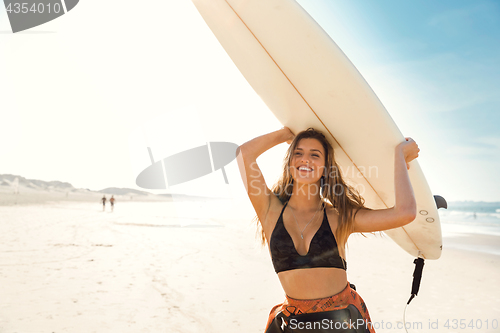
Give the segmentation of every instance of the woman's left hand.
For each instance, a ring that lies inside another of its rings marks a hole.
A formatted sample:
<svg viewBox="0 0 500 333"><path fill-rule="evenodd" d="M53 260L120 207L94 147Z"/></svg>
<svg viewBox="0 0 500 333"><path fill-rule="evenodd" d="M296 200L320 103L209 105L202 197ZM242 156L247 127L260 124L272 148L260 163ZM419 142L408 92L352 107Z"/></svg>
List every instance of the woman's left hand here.
<svg viewBox="0 0 500 333"><path fill-rule="evenodd" d="M396 148L396 150L401 152L403 154L405 161L407 165L407 169L409 170L409 162L410 162L418 157L418 154L420 150L418 147L417 143L411 138L410 137L406 137L404 142L400 143Z"/></svg>

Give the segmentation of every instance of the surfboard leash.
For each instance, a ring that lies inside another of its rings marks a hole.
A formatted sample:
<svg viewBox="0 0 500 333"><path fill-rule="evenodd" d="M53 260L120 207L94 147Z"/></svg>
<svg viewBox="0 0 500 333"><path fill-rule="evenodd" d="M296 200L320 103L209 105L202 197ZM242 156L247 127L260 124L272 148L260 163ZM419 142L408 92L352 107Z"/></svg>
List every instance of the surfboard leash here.
<svg viewBox="0 0 500 333"><path fill-rule="evenodd" d="M418 294L419 289L425 260L421 257L417 257L413 262L415 265L415 269L414 269L412 286L411 295L405 307L403 315L403 322L405 330L408 333L407 329L406 328L406 322L405 320L406 310L408 306L415 296L419 295Z"/></svg>

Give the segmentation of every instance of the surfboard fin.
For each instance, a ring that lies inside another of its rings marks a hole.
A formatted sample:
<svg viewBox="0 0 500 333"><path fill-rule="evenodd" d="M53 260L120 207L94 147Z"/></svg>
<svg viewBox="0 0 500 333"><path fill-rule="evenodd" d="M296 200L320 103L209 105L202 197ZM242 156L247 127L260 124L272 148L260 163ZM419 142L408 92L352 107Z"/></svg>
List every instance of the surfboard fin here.
<svg viewBox="0 0 500 333"><path fill-rule="evenodd" d="M437 208L443 208L447 209L447 203L445 199L441 196L437 195L434 195L434 199L436 203Z"/></svg>

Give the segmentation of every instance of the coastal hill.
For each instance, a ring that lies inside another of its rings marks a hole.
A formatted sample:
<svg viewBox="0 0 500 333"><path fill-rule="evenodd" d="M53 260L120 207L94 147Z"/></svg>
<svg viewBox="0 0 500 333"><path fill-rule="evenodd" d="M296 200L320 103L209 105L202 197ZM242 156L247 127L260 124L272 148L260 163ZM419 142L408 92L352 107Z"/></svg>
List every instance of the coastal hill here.
<svg viewBox="0 0 500 333"><path fill-rule="evenodd" d="M183 200L191 200L208 199L206 198L177 194L155 194L135 189L111 187L97 191L93 191L89 189L75 188L71 183L54 180L49 181L30 179L17 175L7 174L0 174L0 205L27 204L32 204L43 203L49 201L94 201L98 202L103 195L114 195L117 200L122 201L171 201L173 197Z"/></svg>

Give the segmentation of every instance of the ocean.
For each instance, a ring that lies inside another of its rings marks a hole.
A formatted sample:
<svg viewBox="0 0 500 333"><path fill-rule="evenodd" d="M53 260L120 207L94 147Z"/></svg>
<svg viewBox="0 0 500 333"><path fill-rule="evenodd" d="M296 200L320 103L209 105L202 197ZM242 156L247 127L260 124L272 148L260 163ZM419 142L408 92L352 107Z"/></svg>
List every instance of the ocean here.
<svg viewBox="0 0 500 333"><path fill-rule="evenodd" d="M500 255L500 202L485 202L462 201L448 203L448 209L439 209L443 238L443 245L444 249L449 248L462 249L470 251L480 252L497 255ZM471 236L481 236L481 241L476 237Z"/></svg>
<svg viewBox="0 0 500 333"><path fill-rule="evenodd" d="M481 202L464 201L460 202L450 202L448 205L448 209L440 209L439 213L442 224L453 224L463 226L458 229L465 232L490 234L493 232L500 237L500 202Z"/></svg>

